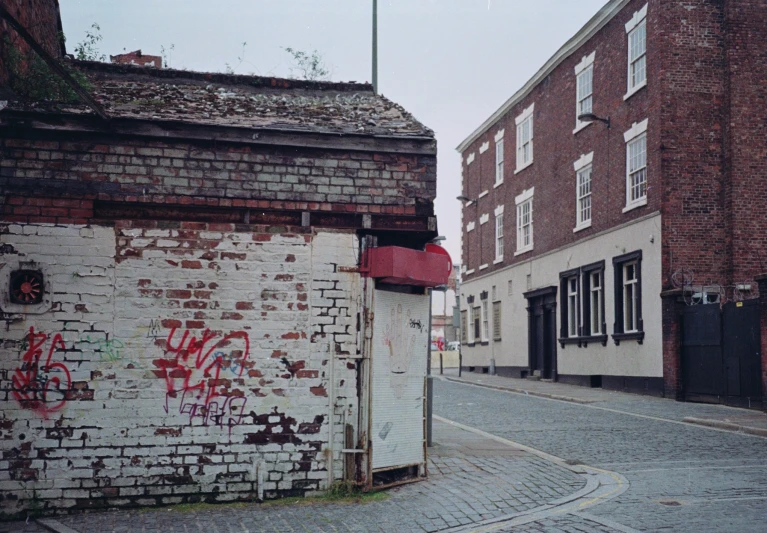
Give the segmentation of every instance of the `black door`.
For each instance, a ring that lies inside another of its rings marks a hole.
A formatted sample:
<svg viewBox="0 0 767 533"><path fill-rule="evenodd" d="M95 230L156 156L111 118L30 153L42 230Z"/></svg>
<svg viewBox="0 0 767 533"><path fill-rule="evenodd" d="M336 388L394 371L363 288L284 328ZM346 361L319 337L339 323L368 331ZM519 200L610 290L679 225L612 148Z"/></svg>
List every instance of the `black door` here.
<svg viewBox="0 0 767 533"><path fill-rule="evenodd" d="M538 375L544 379L556 379L556 318L555 314L556 306L556 287L549 287L524 294L528 301L529 324L528 331L528 342L530 375Z"/></svg>
<svg viewBox="0 0 767 533"><path fill-rule="evenodd" d="M745 399L760 399L762 395L761 384L761 348L760 321L758 300L749 300L741 302L734 302L723 305L723 355L727 396Z"/></svg>
<svg viewBox="0 0 767 533"><path fill-rule="evenodd" d="M725 390L722 357L722 347L721 312L719 305L698 305L685 308L683 326L682 363L682 374L686 398L691 401L717 401L717 398L723 395Z"/></svg>
<svg viewBox="0 0 767 533"><path fill-rule="evenodd" d="M685 308L683 324L682 369L683 386L686 400L725 403L749 407L759 401L763 395L761 383L761 354L760 311L757 299L740 302L730 302L720 307L716 305L698 305Z"/></svg>

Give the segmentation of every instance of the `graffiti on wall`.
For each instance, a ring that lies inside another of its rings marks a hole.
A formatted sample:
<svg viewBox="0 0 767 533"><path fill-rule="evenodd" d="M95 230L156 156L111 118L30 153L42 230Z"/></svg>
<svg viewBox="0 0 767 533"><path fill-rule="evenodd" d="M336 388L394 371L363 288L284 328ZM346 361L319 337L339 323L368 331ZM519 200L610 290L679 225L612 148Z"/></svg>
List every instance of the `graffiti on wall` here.
<svg viewBox="0 0 767 533"><path fill-rule="evenodd" d="M235 388L236 381L240 379L249 365L250 339L245 331L236 331L225 334L205 330L199 338L188 331L181 333L172 327L165 341L165 350L167 358L155 360L156 376L165 378L166 394L165 412L177 409L180 414L188 415L191 424L214 425L231 428L241 423L247 401L242 390Z"/></svg>
<svg viewBox="0 0 767 533"><path fill-rule="evenodd" d="M22 408L32 410L45 417L62 408L67 403L67 393L71 387L71 378L68 368L61 362L54 360L54 356L58 351L67 350L60 332L50 337L47 333L35 332L34 327L30 327L29 332L25 340L25 350L21 358L20 366L13 371L11 382L11 393L14 399L20 404Z"/></svg>
<svg viewBox="0 0 767 533"><path fill-rule="evenodd" d="M100 360L106 362L114 362L122 359L125 348L125 344L118 339L99 339L101 338L92 339L88 334L84 337L80 339L82 343L90 344L94 347L94 351L100 353Z"/></svg>
<svg viewBox="0 0 767 533"><path fill-rule="evenodd" d="M403 313L402 305L398 304L396 308L392 308L389 320L384 329L383 343L389 350L389 365L391 373L391 385L396 397L401 399L407 384L407 379L406 375L410 366L417 337L417 332L423 330L420 321L411 319L410 309Z"/></svg>

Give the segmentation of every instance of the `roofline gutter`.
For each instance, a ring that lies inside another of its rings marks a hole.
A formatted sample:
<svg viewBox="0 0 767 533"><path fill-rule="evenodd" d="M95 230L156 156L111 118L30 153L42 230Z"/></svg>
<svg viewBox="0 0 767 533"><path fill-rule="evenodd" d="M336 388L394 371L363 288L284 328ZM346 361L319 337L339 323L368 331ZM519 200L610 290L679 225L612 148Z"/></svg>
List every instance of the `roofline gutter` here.
<svg viewBox="0 0 767 533"><path fill-rule="evenodd" d="M611 0L547 61L528 82L512 96L462 142L455 149L461 154L475 141L496 123L499 119L531 93L534 88L540 83L557 67L602 28L630 2L630 0Z"/></svg>
<svg viewBox="0 0 767 533"><path fill-rule="evenodd" d="M0 18L4 19L18 34L41 58L55 73L59 75L82 100L104 121L109 121L110 118L106 111L64 68L57 60L48 53L20 23L10 13L1 3L0 5Z"/></svg>
<svg viewBox="0 0 767 533"><path fill-rule="evenodd" d="M95 134L157 139L168 141L227 142L240 144L280 146L321 149L393 153L430 156L437 156L436 138L421 136L404 136L324 132L318 132L273 128L254 128L186 123L181 121L167 121L152 119L112 118L107 126L92 115L82 115L6 110L0 116L0 131L8 127L17 133L34 132Z"/></svg>

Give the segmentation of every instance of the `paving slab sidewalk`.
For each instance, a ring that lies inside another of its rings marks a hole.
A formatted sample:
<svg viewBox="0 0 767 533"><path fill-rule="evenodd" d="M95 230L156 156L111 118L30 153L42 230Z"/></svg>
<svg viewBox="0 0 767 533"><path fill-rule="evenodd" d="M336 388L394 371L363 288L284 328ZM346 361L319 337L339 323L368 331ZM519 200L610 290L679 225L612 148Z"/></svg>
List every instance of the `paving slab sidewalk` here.
<svg viewBox="0 0 767 533"><path fill-rule="evenodd" d="M467 372L462 372L459 378L457 369L445 369L444 373L433 377L490 388L534 396L616 410L645 416L649 416L721 429L752 434L767 437L767 413L758 410L738 408L720 405L690 403L634 394L553 382L513 378Z"/></svg>
<svg viewBox="0 0 767 533"><path fill-rule="evenodd" d="M424 481L391 489L387 500L360 504L302 503L286 505L224 505L195 510L176 511L172 508L97 512L58 516L44 524L0 523L0 531L32 533L56 530L57 524L69 532L145 532L154 531L166 533L195 531L218 532L290 532L294 531L331 532L435 532L530 511L577 493L587 484L585 478L573 469L526 450L435 420L433 437L434 445L429 451L429 478Z"/></svg>

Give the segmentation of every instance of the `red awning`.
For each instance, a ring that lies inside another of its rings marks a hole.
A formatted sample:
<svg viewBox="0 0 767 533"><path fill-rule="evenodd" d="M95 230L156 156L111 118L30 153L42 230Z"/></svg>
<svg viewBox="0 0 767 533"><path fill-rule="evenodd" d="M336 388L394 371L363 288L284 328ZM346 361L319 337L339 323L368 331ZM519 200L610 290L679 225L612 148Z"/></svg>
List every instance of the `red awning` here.
<svg viewBox="0 0 767 533"><path fill-rule="evenodd" d="M441 252L430 246L430 251L421 251L392 246L373 248L367 251L368 276L375 278L382 282L400 285L408 285L424 287L436 287L446 285L452 268L452 262L446 252Z"/></svg>

